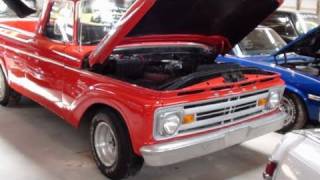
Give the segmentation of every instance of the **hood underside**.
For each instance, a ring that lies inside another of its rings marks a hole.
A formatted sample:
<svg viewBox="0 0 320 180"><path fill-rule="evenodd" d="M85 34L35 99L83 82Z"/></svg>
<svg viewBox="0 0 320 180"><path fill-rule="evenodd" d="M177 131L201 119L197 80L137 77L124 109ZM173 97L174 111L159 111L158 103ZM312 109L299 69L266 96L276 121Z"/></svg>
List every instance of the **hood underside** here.
<svg viewBox="0 0 320 180"><path fill-rule="evenodd" d="M128 37L138 37L152 35L196 35L201 36L202 42L207 37L208 46L218 42L209 42L218 39L213 37L221 37L222 41L217 43L224 44L219 46L224 49L218 51L224 53L231 49L236 44L240 41L268 16L276 10L284 0L136 0L133 5L129 8L125 14L116 24L117 24L105 37L91 54L89 58L90 67L96 64L103 64L110 55L115 47L119 45L122 41ZM27 6L20 0L2 0L20 17L24 17L36 12ZM114 0L109 3L119 4L119 0ZM191 41L196 41L193 37ZM184 40L189 41L186 37Z"/></svg>
<svg viewBox="0 0 320 180"><path fill-rule="evenodd" d="M130 37L135 36L173 34L192 34L208 36L221 36L227 38L232 45L236 44L240 41L279 6L279 1L273 0L157 0L155 4L133 29L129 34Z"/></svg>
<svg viewBox="0 0 320 180"><path fill-rule="evenodd" d="M276 53L274 54L275 56L278 55L286 53L290 53L292 52L296 53L300 55L318 58L320 57L320 26L310 31L306 34L300 37L293 41Z"/></svg>
<svg viewBox="0 0 320 180"><path fill-rule="evenodd" d="M210 39L213 37L221 37L227 41L222 43L228 44L228 46L220 46L227 48L219 52L226 52L245 37L248 34L259 24L279 7L283 1L281 0L137 0L120 20L118 25L112 33L107 35L89 57L89 62L90 66L97 64L103 64L117 45L127 37L138 37L152 35L196 35ZM208 43L209 46L215 43Z"/></svg>

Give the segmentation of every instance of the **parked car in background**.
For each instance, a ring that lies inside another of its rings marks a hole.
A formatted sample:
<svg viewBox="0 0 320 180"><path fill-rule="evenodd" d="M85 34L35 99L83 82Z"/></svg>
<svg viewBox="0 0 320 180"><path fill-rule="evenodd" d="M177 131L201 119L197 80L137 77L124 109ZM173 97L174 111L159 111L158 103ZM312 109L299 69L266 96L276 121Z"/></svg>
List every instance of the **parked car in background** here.
<svg viewBox="0 0 320 180"><path fill-rule="evenodd" d="M284 97L281 104L281 109L289 114L288 119L286 120L285 127L281 130L286 131L293 129L299 129L303 127L309 119L312 123L318 123L320 119L320 56L319 52L320 46L320 34L319 36L320 27L316 28L305 35L299 38L287 45L275 31L267 27L258 27L239 43L228 55L219 57L217 61L224 62L229 62L238 63L244 66L251 67L258 67L263 69L280 73L287 85Z"/></svg>
<svg viewBox="0 0 320 180"><path fill-rule="evenodd" d="M12 17L14 14L14 12L8 8L8 7L4 2L3 0L0 0L0 17Z"/></svg>
<svg viewBox="0 0 320 180"><path fill-rule="evenodd" d="M0 104L7 105L13 94L17 92L37 102L55 113L75 127L87 124L90 137L92 154L100 171L109 178L118 179L132 175L139 171L144 162L152 166L165 166L209 154L282 128L287 115L278 108L285 88L279 74L268 72L255 68L245 68L232 63L220 64L215 61L216 57L227 52L279 6L282 1L276 0L261 0L257 1L245 0L124 0L48 0L41 16L38 20L22 19L5 19L0 21ZM14 1L5 0L11 9L21 12L20 16L26 16L30 13L22 13L25 6Z"/></svg>
<svg viewBox="0 0 320 180"><path fill-rule="evenodd" d="M21 0L21 2L17 1L7 0L0 0L0 18L14 18L18 16L19 14L16 13L9 8L5 2L6 1L10 1L14 4L21 3L25 4L26 6L32 10L37 10L38 12L31 15L29 16L34 17L35 17L39 15L41 11L43 2L43 0L38 1L30 0Z"/></svg>
<svg viewBox="0 0 320 180"><path fill-rule="evenodd" d="M266 167L265 171L263 174L264 180L313 180L320 179L320 129L314 129L312 130L306 130L294 131L285 135L279 145L278 145L270 158L270 160Z"/></svg>
<svg viewBox="0 0 320 180"><path fill-rule="evenodd" d="M320 25L320 19L318 15L313 13L287 10L278 10L265 20L262 24L263 25L267 26L275 30L286 42L290 42L300 36L305 34L314 28L315 28Z"/></svg>

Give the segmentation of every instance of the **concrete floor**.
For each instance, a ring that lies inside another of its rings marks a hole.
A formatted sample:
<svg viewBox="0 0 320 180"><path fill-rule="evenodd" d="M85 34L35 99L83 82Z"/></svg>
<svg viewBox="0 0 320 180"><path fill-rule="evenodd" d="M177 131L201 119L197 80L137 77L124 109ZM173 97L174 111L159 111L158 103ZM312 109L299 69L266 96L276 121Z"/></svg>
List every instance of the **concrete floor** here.
<svg viewBox="0 0 320 180"><path fill-rule="evenodd" d="M80 132L74 129L53 114L30 101L25 99L19 105L7 108L0 107L0 179L21 180L102 180L107 179L100 174L91 158L87 142ZM267 135L245 143L208 156L192 160L179 164L161 168L143 167L142 171L136 176L128 180L217 180L223 179L250 180L255 180L262 179L262 173L268 157L282 137L280 134L272 133Z"/></svg>

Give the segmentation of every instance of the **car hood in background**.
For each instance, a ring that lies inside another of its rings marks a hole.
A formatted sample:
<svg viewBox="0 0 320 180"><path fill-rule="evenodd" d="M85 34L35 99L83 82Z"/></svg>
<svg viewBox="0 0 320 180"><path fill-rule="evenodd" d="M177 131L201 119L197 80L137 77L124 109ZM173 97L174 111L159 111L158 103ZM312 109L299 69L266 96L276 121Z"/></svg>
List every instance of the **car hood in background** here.
<svg viewBox="0 0 320 180"><path fill-rule="evenodd" d="M318 142L319 144L320 142L320 129L309 129L307 130L297 130L292 132L298 134L299 134L311 139L312 139Z"/></svg>
<svg viewBox="0 0 320 180"><path fill-rule="evenodd" d="M275 56L286 53L294 53L305 56L318 57L320 57L320 26L318 26L318 27L308 32L307 34L303 35L290 43L286 46L284 47L276 53L273 55Z"/></svg>
<svg viewBox="0 0 320 180"><path fill-rule="evenodd" d="M188 41L204 43L211 46L218 45L218 53L226 53L236 44L240 41L268 16L276 10L284 0L137 0L120 20L114 30L107 34L105 38L98 44L97 48L93 51L89 57L89 64L91 67L96 64L103 64L112 52L114 48L126 39L131 38L151 36L160 36L164 38L167 36L175 36L175 41Z"/></svg>

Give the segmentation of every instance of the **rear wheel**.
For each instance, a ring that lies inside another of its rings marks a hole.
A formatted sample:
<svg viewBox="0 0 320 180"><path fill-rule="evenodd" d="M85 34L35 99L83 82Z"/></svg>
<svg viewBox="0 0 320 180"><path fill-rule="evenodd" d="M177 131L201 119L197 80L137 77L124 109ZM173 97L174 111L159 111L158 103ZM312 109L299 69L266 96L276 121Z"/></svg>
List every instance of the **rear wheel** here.
<svg viewBox="0 0 320 180"><path fill-rule="evenodd" d="M143 158L134 155L128 133L126 128L123 124L121 119L114 112L104 109L97 112L92 118L90 131L92 152L97 165L100 170L103 174L109 178L114 179L120 179L125 178L138 172L141 168L143 164Z"/></svg>
<svg viewBox="0 0 320 180"><path fill-rule="evenodd" d="M280 109L288 114L288 118L285 121L284 127L279 131L281 132L287 132L291 130L300 129L304 127L307 121L307 113L303 103L297 95L290 93L286 92L284 95L283 100L282 98Z"/></svg>
<svg viewBox="0 0 320 180"><path fill-rule="evenodd" d="M14 91L10 88L7 82L7 80L1 67L0 68L0 105L5 106L6 106L10 103L12 103L16 104L20 101L21 97L21 95L20 95Z"/></svg>

